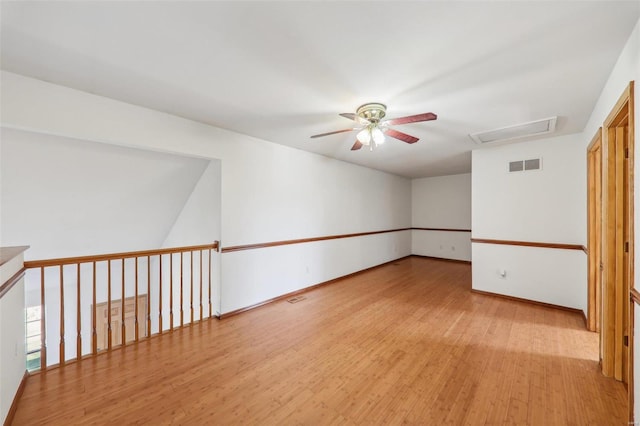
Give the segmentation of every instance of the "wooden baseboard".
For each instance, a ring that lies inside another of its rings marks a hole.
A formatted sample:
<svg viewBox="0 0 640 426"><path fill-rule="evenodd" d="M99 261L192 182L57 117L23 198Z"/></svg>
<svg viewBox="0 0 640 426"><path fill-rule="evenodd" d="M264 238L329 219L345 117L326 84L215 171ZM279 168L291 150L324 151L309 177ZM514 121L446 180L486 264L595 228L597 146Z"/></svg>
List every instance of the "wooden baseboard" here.
<svg viewBox="0 0 640 426"><path fill-rule="evenodd" d="M335 283L340 281L366 272L410 257L411 255L403 257L358 271L308 287L298 290L270 299L242 308L225 313L220 314L217 318L222 320L259 307L272 303L288 299L294 296L314 290L321 287Z"/></svg>
<svg viewBox="0 0 640 426"><path fill-rule="evenodd" d="M487 296L497 297L513 301L535 305L550 308L571 312L579 314L584 319L586 327L586 318L584 312L580 309L574 308L542 302L536 301L529 299L522 298L490 292L475 289L471 289L471 292L474 293Z"/></svg>
<svg viewBox="0 0 640 426"><path fill-rule="evenodd" d="M29 372L25 370L25 372L18 388L14 397L6 418L3 424L4 426L8 426L12 424L19 401L24 391L27 379L29 375Z"/></svg>
<svg viewBox="0 0 640 426"><path fill-rule="evenodd" d="M471 261L455 259L444 258L431 256L420 255L412 254L411 257L416 257L429 259L436 260L460 263L471 265Z"/></svg>

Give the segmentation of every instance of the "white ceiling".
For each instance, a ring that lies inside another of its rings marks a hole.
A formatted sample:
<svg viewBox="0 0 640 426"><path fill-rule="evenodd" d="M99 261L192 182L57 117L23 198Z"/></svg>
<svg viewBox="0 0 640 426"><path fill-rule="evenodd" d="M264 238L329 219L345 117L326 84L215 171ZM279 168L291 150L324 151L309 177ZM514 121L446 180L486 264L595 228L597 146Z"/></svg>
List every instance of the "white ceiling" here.
<svg viewBox="0 0 640 426"><path fill-rule="evenodd" d="M477 148L467 134L558 115L557 134L581 132L613 66L640 15L639 1L385 2L266 2L1 2L1 53L2 69L181 116L278 143L409 177L422 177L470 172L471 150ZM426 112L438 113L438 121L403 125L396 128L421 139L411 146L393 139L375 151L349 151L356 135L347 133L311 140L310 135L349 127L353 123L337 115L371 100L388 104L388 118Z"/></svg>

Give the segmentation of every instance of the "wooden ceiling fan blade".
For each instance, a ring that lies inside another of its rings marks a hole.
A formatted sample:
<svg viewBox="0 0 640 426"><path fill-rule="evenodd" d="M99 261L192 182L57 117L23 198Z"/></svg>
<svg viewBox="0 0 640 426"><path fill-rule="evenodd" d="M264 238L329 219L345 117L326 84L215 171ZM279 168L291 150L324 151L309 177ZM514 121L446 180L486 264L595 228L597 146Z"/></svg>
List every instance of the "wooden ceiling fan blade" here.
<svg viewBox="0 0 640 426"><path fill-rule="evenodd" d="M397 125L418 122L435 120L437 119L437 115L433 113L429 112L430 113L425 113L409 116L391 119L384 122L393 125Z"/></svg>
<svg viewBox="0 0 640 426"><path fill-rule="evenodd" d="M330 132L320 134L312 135L311 138L315 138L322 137L335 134L353 131L355 129L351 128L350 129L346 129Z"/></svg>
<svg viewBox="0 0 640 426"><path fill-rule="evenodd" d="M363 146L363 145L360 141L356 140L356 141L352 147L351 150L353 151L361 149Z"/></svg>
<svg viewBox="0 0 640 426"><path fill-rule="evenodd" d="M397 139L410 144L417 142L420 139L415 137L399 131L392 129L388 129L384 130L384 133L389 136L393 138Z"/></svg>

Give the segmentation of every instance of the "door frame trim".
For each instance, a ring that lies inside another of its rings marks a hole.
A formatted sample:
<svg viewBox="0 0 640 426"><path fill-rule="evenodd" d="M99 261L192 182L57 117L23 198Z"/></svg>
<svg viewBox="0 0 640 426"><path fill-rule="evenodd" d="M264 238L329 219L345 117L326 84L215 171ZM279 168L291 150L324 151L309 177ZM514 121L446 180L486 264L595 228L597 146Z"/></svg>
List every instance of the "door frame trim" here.
<svg viewBox="0 0 640 426"><path fill-rule="evenodd" d="M599 333L601 324L601 288L602 280L600 272L600 267L602 260L602 236L601 232L602 220L602 127L599 127L587 148L587 227L588 283L587 306L587 329ZM595 155L599 151L601 161L597 165ZM599 175L600 181L594 182ZM597 278L600 273L600 279ZM599 192L599 200L597 195Z"/></svg>

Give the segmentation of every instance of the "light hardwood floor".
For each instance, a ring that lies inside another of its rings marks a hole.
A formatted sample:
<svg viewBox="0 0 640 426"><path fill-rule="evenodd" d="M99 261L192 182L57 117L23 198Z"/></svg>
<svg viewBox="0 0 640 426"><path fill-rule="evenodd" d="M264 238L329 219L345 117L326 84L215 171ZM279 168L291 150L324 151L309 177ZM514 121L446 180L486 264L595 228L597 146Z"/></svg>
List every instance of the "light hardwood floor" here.
<svg viewBox="0 0 640 426"><path fill-rule="evenodd" d="M263 424L352 424L491 425L514 424L549 425L626 425L626 391L622 384L599 374L597 365L598 335L587 331L579 314L472 293L470 265L412 257L395 262L304 294L306 299L297 303L279 302L220 321L212 320L103 355L29 378L15 417L14 425L57 424Z"/></svg>

